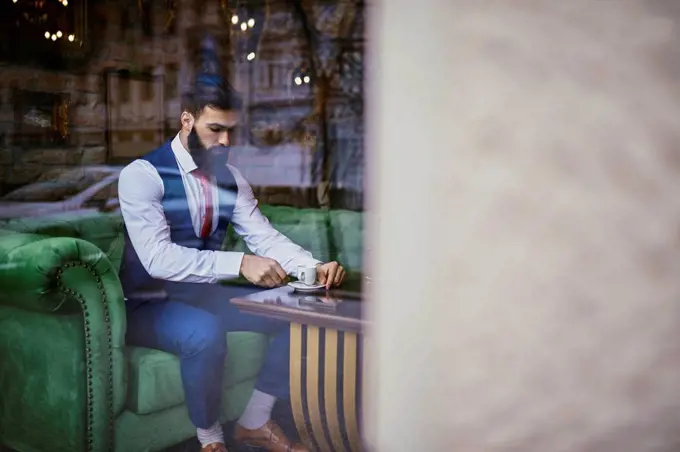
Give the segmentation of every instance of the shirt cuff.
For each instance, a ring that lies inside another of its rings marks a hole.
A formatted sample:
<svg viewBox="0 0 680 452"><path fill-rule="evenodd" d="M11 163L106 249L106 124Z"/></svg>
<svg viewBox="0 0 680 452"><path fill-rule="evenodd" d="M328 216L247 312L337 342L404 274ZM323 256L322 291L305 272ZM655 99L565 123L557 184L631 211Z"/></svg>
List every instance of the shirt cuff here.
<svg viewBox="0 0 680 452"><path fill-rule="evenodd" d="M237 278L240 274L241 263L243 259L244 253L240 252L234 252L216 251L215 254L214 270L215 276L218 280Z"/></svg>

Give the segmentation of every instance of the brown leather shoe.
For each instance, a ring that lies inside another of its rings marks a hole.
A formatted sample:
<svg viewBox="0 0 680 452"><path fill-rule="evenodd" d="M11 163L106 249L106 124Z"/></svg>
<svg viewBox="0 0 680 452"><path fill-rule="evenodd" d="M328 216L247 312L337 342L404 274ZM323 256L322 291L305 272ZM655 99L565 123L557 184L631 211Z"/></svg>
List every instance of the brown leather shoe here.
<svg viewBox="0 0 680 452"><path fill-rule="evenodd" d="M201 452L228 452L224 443L211 443L201 449Z"/></svg>
<svg viewBox="0 0 680 452"><path fill-rule="evenodd" d="M234 437L236 441L243 443L249 446L262 448L270 452L310 452L305 446L299 443L292 444L277 424L270 420L265 425L258 429L254 430L248 430L237 424L235 428Z"/></svg>

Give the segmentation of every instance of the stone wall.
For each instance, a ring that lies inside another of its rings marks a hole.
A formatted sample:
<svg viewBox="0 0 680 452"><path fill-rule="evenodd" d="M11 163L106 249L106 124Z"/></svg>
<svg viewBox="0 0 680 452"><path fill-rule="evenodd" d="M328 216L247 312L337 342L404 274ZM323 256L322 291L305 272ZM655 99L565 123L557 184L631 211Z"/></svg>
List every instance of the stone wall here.
<svg viewBox="0 0 680 452"><path fill-rule="evenodd" d="M17 67L4 67L0 73L0 193L5 192L12 188L34 181L44 171L55 166L98 165L106 163L105 132L105 114L103 101L97 76L71 74ZM70 98L69 131L70 135L66 145L41 148L23 146L14 141L15 123L13 96L14 90L24 90L60 94Z"/></svg>
<svg viewBox="0 0 680 452"><path fill-rule="evenodd" d="M121 70L136 72L151 71L154 75L173 79L169 80L161 79L163 86L153 93L154 98L161 98L166 84L176 83L179 76L179 63L185 59L181 43L189 20L196 19L187 11L178 15L179 19L176 33L166 33L163 26L166 18L164 9L152 7L153 33L149 36L143 35L139 21L130 21L128 27L123 27L122 7L124 3L115 1L92 4L91 11L93 28L90 38L99 40L92 44L97 50L86 66L63 71L53 71L21 66L4 66L0 72L0 194L16 186L32 182L44 171L56 166L91 165L106 164L111 153L107 146L107 134L118 133L109 127L107 113L107 89L105 72ZM56 94L69 98L69 137L64 145L45 148L37 148L23 145L15 139L16 122L14 93L18 90ZM172 119L173 115L164 111L177 104L177 93L163 97L155 117ZM164 121L159 120L155 127L155 133L165 129ZM179 2L180 9L191 10L190 2ZM133 17L137 12L131 11Z"/></svg>
<svg viewBox="0 0 680 452"><path fill-rule="evenodd" d="M229 29L220 24L217 0L206 0L202 11L197 11L195 1L179 0L175 30L164 30L167 10L159 6L152 7L152 34L145 35L136 19L127 28L123 27L122 0L92 4L91 12L95 26L91 39L100 39L94 45L98 50L86 66L70 71L57 72L26 67L6 66L0 70L0 195L17 186L33 182L43 171L52 167L91 164L123 164L148 151L158 142L175 132L179 118L179 96L192 78L192 42L207 28L220 35L220 41L232 46L221 52L238 53L240 30L229 39ZM266 127L284 122L287 127L312 113L312 92L309 86L296 87L292 82L293 71L305 60L305 43L291 8L284 2L272 2L264 35L255 60L251 61L234 54L231 80L247 102L245 127L251 130L257 125L252 122L264 120ZM269 187L260 191L271 194L278 203L296 205L308 197L289 194L310 191L313 184L313 145L288 139L287 144L254 147L239 156L235 164L254 186ZM69 136L66 145L42 149L28 148L14 141L16 123L13 99L14 90L21 90L59 94L69 98ZM138 86L131 89L130 98L125 102L118 100L118 85L115 80L107 87L106 75L119 70L152 73L160 82L153 85L153 98L140 100ZM140 143L130 151L129 145L122 154L116 146L120 140ZM342 116L338 121L345 121L354 130L353 123ZM353 166L364 167L359 158ZM134 18L138 11L128 12ZM263 109L264 113L250 115Z"/></svg>
<svg viewBox="0 0 680 452"><path fill-rule="evenodd" d="M94 165L102 165L106 163L106 146L81 146L77 147L48 148L33 150L26 150L14 147L6 147L0 150L0 180L5 192L34 181L43 173L53 168Z"/></svg>

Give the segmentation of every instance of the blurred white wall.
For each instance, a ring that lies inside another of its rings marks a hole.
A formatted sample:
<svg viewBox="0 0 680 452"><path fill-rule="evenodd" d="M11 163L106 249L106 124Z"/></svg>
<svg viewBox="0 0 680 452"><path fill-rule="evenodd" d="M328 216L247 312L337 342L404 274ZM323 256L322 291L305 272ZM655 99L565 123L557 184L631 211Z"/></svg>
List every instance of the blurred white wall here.
<svg viewBox="0 0 680 452"><path fill-rule="evenodd" d="M680 451L680 4L677 0L637 1L430 1L385 0L374 5L369 26L369 138L367 145L371 230L375 286L368 313L375 326L368 339L366 428L372 450L383 452L587 451L608 452Z"/></svg>

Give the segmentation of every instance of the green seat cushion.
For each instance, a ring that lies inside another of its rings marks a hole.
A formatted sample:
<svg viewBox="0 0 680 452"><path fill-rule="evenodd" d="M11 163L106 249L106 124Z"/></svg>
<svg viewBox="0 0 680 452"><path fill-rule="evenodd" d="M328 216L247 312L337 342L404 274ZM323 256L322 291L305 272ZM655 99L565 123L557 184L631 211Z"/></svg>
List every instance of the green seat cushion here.
<svg viewBox="0 0 680 452"><path fill-rule="evenodd" d="M138 452L163 451L189 438L196 436L196 428L190 421L186 405L178 405L169 409L156 412L152 415L140 415L129 410L122 413L115 421L115 452ZM236 420L241 416L252 394L255 380L251 380L223 389L220 421L224 422ZM179 450L197 450L199 448L183 447Z"/></svg>
<svg viewBox="0 0 680 452"><path fill-rule="evenodd" d="M180 372L179 358L171 354L157 350L140 347L127 347L126 352L129 364L129 375L127 401L127 408L138 415L148 414L173 407L181 404L185 401ZM224 390L256 377L263 362L269 339L266 335L248 332L233 332L227 334L228 354L225 363Z"/></svg>

